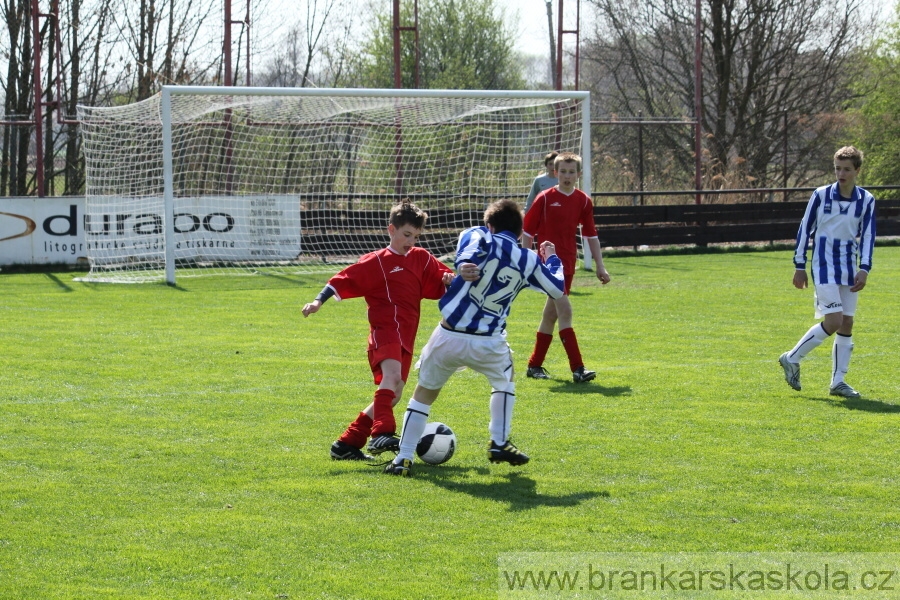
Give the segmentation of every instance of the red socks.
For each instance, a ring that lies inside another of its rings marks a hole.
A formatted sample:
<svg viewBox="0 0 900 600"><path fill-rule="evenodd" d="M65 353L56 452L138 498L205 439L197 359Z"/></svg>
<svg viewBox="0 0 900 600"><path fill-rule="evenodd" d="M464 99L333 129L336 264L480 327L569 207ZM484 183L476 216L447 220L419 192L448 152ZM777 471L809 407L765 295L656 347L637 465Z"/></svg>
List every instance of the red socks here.
<svg viewBox="0 0 900 600"><path fill-rule="evenodd" d="M553 335L537 332L536 335L536 340L533 352L528 361L528 367L535 367L542 366L546 357L546 355L553 340Z"/></svg>
<svg viewBox="0 0 900 600"><path fill-rule="evenodd" d="M365 412L361 412L355 421L349 425L343 434L339 437L339 441L346 443L356 448L362 448L365 444L371 433L372 429L373 421Z"/></svg>
<svg viewBox="0 0 900 600"><path fill-rule="evenodd" d="M583 361L575 333L572 327L559 331L559 336L562 342L568 357L571 371L574 371L580 367L584 366Z"/></svg>
<svg viewBox="0 0 900 600"><path fill-rule="evenodd" d="M348 427L338 439L343 442L356 448L363 448L370 436L375 437L382 434L396 434L396 424L392 406L395 395L393 390L387 389L378 389L374 397L374 419L369 417L365 412L360 412L357 418Z"/></svg>
<svg viewBox="0 0 900 600"><path fill-rule="evenodd" d="M395 397L394 391L390 389L378 389L374 396L374 415L371 435L374 437L384 434L388 434L392 435L396 433L396 424L393 411L393 401Z"/></svg>
<svg viewBox="0 0 900 600"><path fill-rule="evenodd" d="M559 335L569 360L570 368L573 371L578 368L583 366L583 361L575 333L572 327L559 331ZM553 335L537 332L536 335L536 340L533 352L528 361L528 367L533 367L542 366L550 346L553 340Z"/></svg>

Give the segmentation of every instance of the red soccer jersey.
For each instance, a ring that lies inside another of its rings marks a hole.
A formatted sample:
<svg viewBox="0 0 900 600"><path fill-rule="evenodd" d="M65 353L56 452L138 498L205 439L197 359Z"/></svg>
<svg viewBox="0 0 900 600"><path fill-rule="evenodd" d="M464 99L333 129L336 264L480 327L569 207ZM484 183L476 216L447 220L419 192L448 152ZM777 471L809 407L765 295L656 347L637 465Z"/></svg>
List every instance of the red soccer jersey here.
<svg viewBox="0 0 900 600"><path fill-rule="evenodd" d="M400 343L406 351L413 353L420 316L420 304L422 299L439 299L446 289L442 282L443 273L454 272L434 257L431 253L421 247L412 247L405 256L395 252L388 247L362 256L357 263L346 268L331 278L328 283L335 291L336 300L363 297L367 303L370 332L368 343L371 350L388 343Z"/></svg>
<svg viewBox="0 0 900 600"><path fill-rule="evenodd" d="M561 259L565 273L574 273L577 256L577 228L581 224L583 236L587 238L598 236L594 221L592 200L582 191L576 188L571 195L564 194L556 187L552 187L539 194L525 216L523 227L525 235L555 244L557 256Z"/></svg>

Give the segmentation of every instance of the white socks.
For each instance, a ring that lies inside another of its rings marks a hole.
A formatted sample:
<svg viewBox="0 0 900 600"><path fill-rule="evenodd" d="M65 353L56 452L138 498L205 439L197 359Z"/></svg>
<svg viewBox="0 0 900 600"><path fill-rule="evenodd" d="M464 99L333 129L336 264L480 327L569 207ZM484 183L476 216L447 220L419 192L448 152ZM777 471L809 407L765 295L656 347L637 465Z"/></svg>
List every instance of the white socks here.
<svg viewBox="0 0 900 600"><path fill-rule="evenodd" d="M513 409L515 402L515 384L511 382L506 385L505 389L499 390L495 388L492 392L490 402L490 413L491 417L489 427L490 438L497 444L502 445L507 441L510 433Z"/></svg>
<svg viewBox="0 0 900 600"><path fill-rule="evenodd" d="M431 407L412 398L408 404L403 420L399 452L394 462L406 459L414 460L416 447L423 433L429 417ZM508 439L511 428L512 415L515 402L515 383L509 382L502 390L494 389L491 394L490 405L491 420L489 426L489 432L492 440L499 445L505 443Z"/></svg>
<svg viewBox="0 0 900 600"><path fill-rule="evenodd" d="M788 354L788 360L795 363L799 363L807 354L820 345L829 335L825 330L822 324L818 323L810 328L808 332L803 336L797 344Z"/></svg>
<svg viewBox="0 0 900 600"><path fill-rule="evenodd" d="M848 370L853 348L852 336L847 336L836 334L832 350L832 360L833 366L831 388L833 388L840 383L844 382L844 377Z"/></svg>
<svg viewBox="0 0 900 600"><path fill-rule="evenodd" d="M400 444L400 450L394 462L398 463L403 459L408 459L413 460L415 453L416 447L424 431L430 412L431 406L419 402L412 398L408 404L406 412L404 416Z"/></svg>

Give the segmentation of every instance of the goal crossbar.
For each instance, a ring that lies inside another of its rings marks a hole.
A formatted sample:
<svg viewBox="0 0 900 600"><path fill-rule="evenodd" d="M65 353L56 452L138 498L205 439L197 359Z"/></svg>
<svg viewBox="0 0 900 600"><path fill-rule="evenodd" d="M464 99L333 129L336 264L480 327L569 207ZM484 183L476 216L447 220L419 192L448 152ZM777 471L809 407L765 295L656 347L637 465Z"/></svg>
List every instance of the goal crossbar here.
<svg viewBox="0 0 900 600"><path fill-rule="evenodd" d="M591 189L590 92L277 88L228 88L204 86L164 86L158 96L129 107L98 108L78 107L85 124L85 150L88 178L88 212L96 242L88 245L94 280L150 280L161 278L173 285L177 274L202 274L237 265L255 272L272 265L300 272L333 268L332 263L352 260L383 238L389 205L404 197L419 203L434 217L426 226L426 243L433 241L432 251L445 251L449 240L462 228L476 224L486 204L497 197L522 197L549 150L574 151L584 156L581 188Z"/></svg>

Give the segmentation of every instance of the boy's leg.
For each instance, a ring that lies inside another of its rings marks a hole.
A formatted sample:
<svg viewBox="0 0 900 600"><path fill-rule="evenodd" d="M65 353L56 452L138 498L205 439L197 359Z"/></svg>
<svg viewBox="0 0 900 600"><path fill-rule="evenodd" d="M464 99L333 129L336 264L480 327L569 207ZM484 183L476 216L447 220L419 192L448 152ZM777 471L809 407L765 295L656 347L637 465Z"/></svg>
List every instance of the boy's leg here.
<svg viewBox="0 0 900 600"><path fill-rule="evenodd" d="M511 351L505 338L476 339L471 342L472 351L470 367L486 376L491 385L489 434L490 438L488 446L488 460L493 463L506 462L514 466L526 464L530 458L509 441L516 395L515 394L514 369Z"/></svg>
<svg viewBox="0 0 900 600"><path fill-rule="evenodd" d="M371 434L373 422L372 417L366 412L371 410L372 404L367 409L359 413L357 417L347 428L337 440L356 448L362 448Z"/></svg>
<svg viewBox="0 0 900 600"><path fill-rule="evenodd" d="M560 339L566 352L573 378L576 383L591 381L596 377L596 373L585 369L576 335L572 326L573 320L572 305L567 295L555 301L557 309Z"/></svg>
<svg viewBox="0 0 900 600"><path fill-rule="evenodd" d="M393 407L395 396L394 390L387 388L380 388L374 393L373 408L374 415L371 436L374 438L383 435L393 436L397 429L393 411Z"/></svg>
<svg viewBox="0 0 900 600"><path fill-rule="evenodd" d="M492 390L490 400L490 413L489 432L491 440L500 446L504 445L510 435L513 412L516 397L515 394L515 382L509 382L505 386L499 387L492 386Z"/></svg>
<svg viewBox="0 0 900 600"><path fill-rule="evenodd" d="M430 412L431 405L417 400L416 396L423 397L422 388L418 388L409 402L404 417L399 452L395 462L405 459L413 460L417 445L423 434ZM423 399L428 400L433 392L435 398L439 390L425 390L430 393Z"/></svg>
<svg viewBox="0 0 900 600"><path fill-rule="evenodd" d="M844 383L844 379L848 371L853 349L853 345L852 336L838 333L835 337L832 350L832 359L833 365L832 378L830 388L833 390L840 384Z"/></svg>
<svg viewBox="0 0 900 600"><path fill-rule="evenodd" d="M793 363L799 363L804 358L813 350L823 343L831 334L825 328L824 322L820 322L810 328L798 341L792 349L787 354L787 360Z"/></svg>
<svg viewBox="0 0 900 600"><path fill-rule="evenodd" d="M385 467L384 473L409 477L416 447L422 435L430 413L430 407L437 398L442 387L460 365L456 361L456 354L465 354L465 346L456 341L439 325L435 329L422 351L419 364L419 382L408 405L404 418L397 458Z"/></svg>
<svg viewBox="0 0 900 600"><path fill-rule="evenodd" d="M396 390L401 389L411 363L411 354L403 350L399 344L389 344L369 351L369 358L378 388L373 398L371 440L368 446L369 452L376 455L386 451L397 451L399 440L396 436L396 423L393 410L396 398Z"/></svg>
<svg viewBox="0 0 900 600"><path fill-rule="evenodd" d="M801 390L800 377L800 362L804 358L840 327L843 320L840 285L825 284L816 287L814 294L815 314L816 318L823 318L821 322L814 325L802 336L791 350L782 354L779 358L779 362L784 371L785 379L790 386L796 390Z"/></svg>
<svg viewBox="0 0 900 600"><path fill-rule="evenodd" d="M351 460L356 461L371 460L373 457L361 451L371 433L372 421L372 405L370 404L364 411L360 412L358 416L332 445L330 451L331 459L336 460Z"/></svg>
<svg viewBox="0 0 900 600"><path fill-rule="evenodd" d="M831 395L854 399L861 397L860 393L845 382L844 378L848 371L854 345L852 336L855 312L858 295L842 287L841 292L841 298L844 309L840 326L836 333L832 351L833 368L830 389Z"/></svg>
<svg viewBox="0 0 900 600"><path fill-rule="evenodd" d="M492 392L490 402L491 419L489 429L491 439L488 446L488 460L492 463L506 462L514 466L524 465L530 460L529 456L522 452L513 444L509 440L513 410L515 402L515 382L509 382L502 386L492 382Z"/></svg>
<svg viewBox="0 0 900 600"><path fill-rule="evenodd" d="M528 367L526 375L532 378L545 379L549 378L542 366L553 340L553 332L557 319L557 308L554 300L548 297L542 315L542 319L537 332L535 344L533 351L528 361Z"/></svg>

